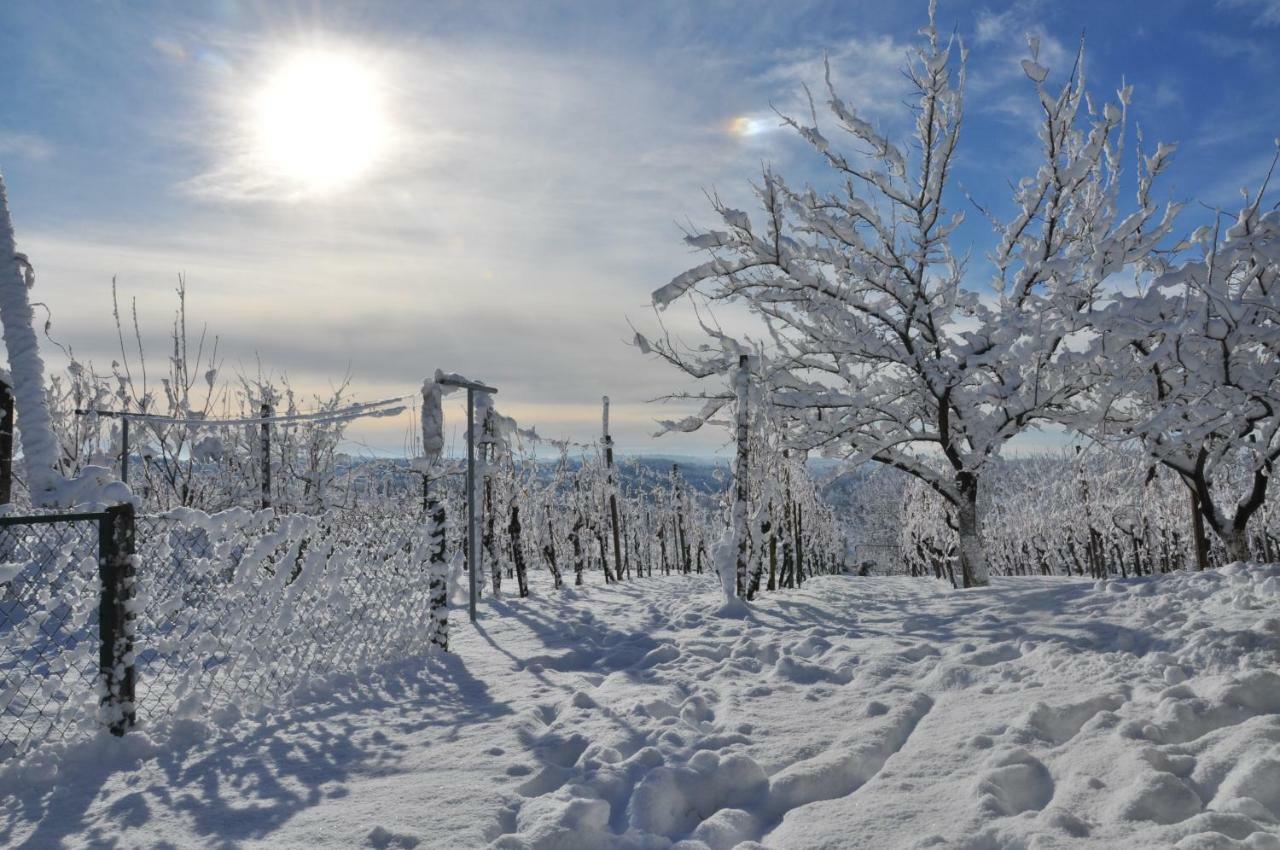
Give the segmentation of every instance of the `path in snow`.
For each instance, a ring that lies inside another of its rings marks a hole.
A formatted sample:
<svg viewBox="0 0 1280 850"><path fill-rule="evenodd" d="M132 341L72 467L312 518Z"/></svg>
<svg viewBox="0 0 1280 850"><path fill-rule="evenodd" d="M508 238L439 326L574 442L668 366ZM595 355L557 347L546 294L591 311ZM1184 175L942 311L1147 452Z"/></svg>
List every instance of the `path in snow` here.
<svg viewBox="0 0 1280 850"><path fill-rule="evenodd" d="M479 629L455 625L455 654L335 682L287 712L210 729L194 723L123 741L98 741L0 773L0 846L499 848L677 848L683 850L846 848L1280 848L1280 567L1232 569L1102 584L1060 579L1001 579L989 590L954 592L930 581L826 577L763 599L745 619L719 617L710 580L673 576L484 604Z"/></svg>

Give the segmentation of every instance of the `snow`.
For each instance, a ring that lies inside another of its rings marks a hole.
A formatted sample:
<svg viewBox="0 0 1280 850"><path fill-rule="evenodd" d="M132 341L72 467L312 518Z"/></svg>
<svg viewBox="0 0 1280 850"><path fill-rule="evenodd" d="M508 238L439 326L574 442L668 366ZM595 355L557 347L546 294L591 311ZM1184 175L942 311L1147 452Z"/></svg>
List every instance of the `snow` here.
<svg viewBox="0 0 1280 850"><path fill-rule="evenodd" d="M1117 581L996 577L989 589L957 592L930 580L825 576L763 598L740 617L717 616L722 593L710 576L673 576L556 592L540 582L529 599L482 602L479 627L459 626L450 637L453 652L314 682L282 709L247 716L225 711L221 724L182 719L138 732L43 749L0 769L0 843L9 846L105 846L387 848L677 848L683 850L846 848L1280 848L1280 566L1234 565L1219 571Z"/></svg>

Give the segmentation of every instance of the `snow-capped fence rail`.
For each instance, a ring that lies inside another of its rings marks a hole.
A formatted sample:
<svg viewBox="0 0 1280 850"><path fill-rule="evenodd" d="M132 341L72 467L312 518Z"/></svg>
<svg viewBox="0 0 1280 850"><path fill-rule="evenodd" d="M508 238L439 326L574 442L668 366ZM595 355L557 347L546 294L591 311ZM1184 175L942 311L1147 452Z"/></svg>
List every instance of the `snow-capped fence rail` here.
<svg viewBox="0 0 1280 850"><path fill-rule="evenodd" d="M316 517L239 509L212 515L187 509L136 518L137 556L133 557L133 510L126 506L101 513L0 518L0 758L52 741L89 734L104 725L120 735L136 720L144 724L175 716L194 717L280 704L308 681L426 652L430 646L447 648L446 583L436 526L417 517L347 512Z"/></svg>

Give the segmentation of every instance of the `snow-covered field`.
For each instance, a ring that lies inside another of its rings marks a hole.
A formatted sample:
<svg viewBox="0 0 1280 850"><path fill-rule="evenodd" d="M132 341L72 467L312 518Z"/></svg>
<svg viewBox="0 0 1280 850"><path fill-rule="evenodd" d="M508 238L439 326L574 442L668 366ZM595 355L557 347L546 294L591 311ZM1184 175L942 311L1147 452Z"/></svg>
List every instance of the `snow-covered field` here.
<svg viewBox="0 0 1280 850"><path fill-rule="evenodd" d="M709 578L675 576L483 604L479 629L455 622L452 654L324 683L284 712L206 727L193 722L42 753L0 771L0 845L22 847L609 848L1054 848L1280 848L1280 567L1234 566L1220 571L1095 584L1069 579L996 579L990 589L957 592L929 580L827 577L766 597L745 616L722 616Z"/></svg>

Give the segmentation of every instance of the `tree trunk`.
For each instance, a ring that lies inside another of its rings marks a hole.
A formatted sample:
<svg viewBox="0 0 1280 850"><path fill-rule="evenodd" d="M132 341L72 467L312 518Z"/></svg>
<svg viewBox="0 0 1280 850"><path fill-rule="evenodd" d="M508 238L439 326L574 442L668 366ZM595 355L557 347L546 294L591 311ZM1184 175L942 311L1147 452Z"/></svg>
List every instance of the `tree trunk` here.
<svg viewBox="0 0 1280 850"><path fill-rule="evenodd" d="M767 586L767 591L775 591L777 588L777 536L774 526L775 521L772 517L772 503L769 506L769 515L770 517L768 535L769 571Z"/></svg>
<svg viewBox="0 0 1280 850"><path fill-rule="evenodd" d="M1192 526L1197 568L1202 571L1208 567L1208 559L1209 547L1205 530L1203 517L1199 498L1194 488L1189 488L1190 496L1190 505L1192 516Z"/></svg>
<svg viewBox="0 0 1280 850"><path fill-rule="evenodd" d="M959 536L959 558L964 588L986 586L990 583L982 536L977 502L978 496L978 480L976 475L970 472L959 472L955 478L962 499L957 507L957 520Z"/></svg>
<svg viewBox="0 0 1280 850"><path fill-rule="evenodd" d="M552 519L550 504L546 508L548 534L546 543L543 548L543 555L553 576L554 586L558 590L562 585L562 577L558 566L554 544L555 538L555 531Z"/></svg>
<svg viewBox="0 0 1280 850"><path fill-rule="evenodd" d="M1245 561L1251 560L1251 556L1247 534L1243 528L1236 528L1234 524L1218 532L1227 554L1228 562Z"/></svg>
<svg viewBox="0 0 1280 850"><path fill-rule="evenodd" d="M523 598L529 596L525 561L521 538L521 526L519 520L519 507L513 502L510 509L510 522L508 528L508 532L511 538L512 556L518 587L519 596Z"/></svg>
<svg viewBox="0 0 1280 850"><path fill-rule="evenodd" d="M428 579L429 611L429 643L441 651L448 651L448 585L449 571L446 559L446 515L443 503L428 497L427 513L428 525L427 529L429 566Z"/></svg>
<svg viewBox="0 0 1280 850"><path fill-rule="evenodd" d="M575 580L575 586L580 586L584 584L584 559L580 534L584 522L579 514L568 536L573 549Z"/></svg>
<svg viewBox="0 0 1280 850"><path fill-rule="evenodd" d="M487 559L490 566L493 596L500 596L502 578L501 565L497 559L494 544L494 519L495 515L493 503L492 480L486 475L484 479L484 492L483 501L485 516L485 524L482 536L483 555Z"/></svg>

